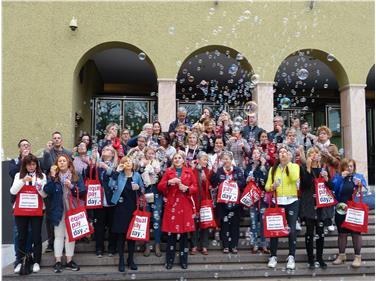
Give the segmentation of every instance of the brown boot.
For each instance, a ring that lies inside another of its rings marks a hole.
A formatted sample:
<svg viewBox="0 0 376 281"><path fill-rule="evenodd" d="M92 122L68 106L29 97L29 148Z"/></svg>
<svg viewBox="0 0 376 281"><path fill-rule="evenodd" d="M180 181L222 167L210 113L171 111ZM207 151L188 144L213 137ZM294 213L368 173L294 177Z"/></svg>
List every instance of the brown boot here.
<svg viewBox="0 0 376 281"><path fill-rule="evenodd" d="M336 259L331 263L334 265L339 265L345 263L346 259L346 254L338 254Z"/></svg>
<svg viewBox="0 0 376 281"><path fill-rule="evenodd" d="M155 244L155 254L157 257L161 257L162 255L160 247L160 244Z"/></svg>
<svg viewBox="0 0 376 281"><path fill-rule="evenodd" d="M143 254L146 258L147 257L150 255L150 248L149 243L145 243L144 248L145 246L145 249Z"/></svg>
<svg viewBox="0 0 376 281"><path fill-rule="evenodd" d="M359 268L361 265L361 255L355 255L354 258L353 262L351 266L355 268Z"/></svg>

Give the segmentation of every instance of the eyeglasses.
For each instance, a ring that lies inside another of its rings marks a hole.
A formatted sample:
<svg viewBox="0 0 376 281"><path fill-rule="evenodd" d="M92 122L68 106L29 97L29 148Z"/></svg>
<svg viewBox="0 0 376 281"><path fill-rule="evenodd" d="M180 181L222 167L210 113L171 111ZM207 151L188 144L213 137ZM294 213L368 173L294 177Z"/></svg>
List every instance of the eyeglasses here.
<svg viewBox="0 0 376 281"><path fill-rule="evenodd" d="M29 147L32 146L28 143L24 143L19 145L21 146L19 147L26 147L24 148Z"/></svg>

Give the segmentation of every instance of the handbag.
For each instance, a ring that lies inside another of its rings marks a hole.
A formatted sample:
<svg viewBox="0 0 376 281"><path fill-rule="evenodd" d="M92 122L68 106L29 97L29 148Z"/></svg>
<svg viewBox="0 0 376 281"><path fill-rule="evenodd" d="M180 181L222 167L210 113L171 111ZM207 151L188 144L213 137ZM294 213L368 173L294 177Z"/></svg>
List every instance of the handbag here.
<svg viewBox="0 0 376 281"><path fill-rule="evenodd" d="M369 209L368 205L363 203L363 195L361 191L361 185L360 187L360 194L359 203L355 202L354 201L355 195L357 191L358 190L354 190L352 197L352 200L347 202L347 207L346 216L344 221L340 227L344 228L357 232L367 233L368 231L368 215Z"/></svg>
<svg viewBox="0 0 376 281"><path fill-rule="evenodd" d="M14 210L14 216L43 216L43 201L35 186L24 185L18 193L16 197L16 200Z"/></svg>
<svg viewBox="0 0 376 281"><path fill-rule="evenodd" d="M140 208L140 201L142 200L146 201L145 196L141 197L139 197L137 201L137 209L133 212L133 216L128 228L127 234L126 235L126 239L128 240L143 241L149 241L150 216L150 212L146 212L146 205L144 202L142 205L142 211Z"/></svg>
<svg viewBox="0 0 376 281"><path fill-rule="evenodd" d="M316 196L315 195L316 201L316 207L319 208L329 207L337 204L338 203L333 194L327 186L326 186L324 178L320 177L314 179L315 192Z"/></svg>
<svg viewBox="0 0 376 281"><path fill-rule="evenodd" d="M235 203L235 204L239 203L239 189L237 184L236 181L232 180L224 180L220 185L218 191L217 198L217 202L220 203Z"/></svg>
<svg viewBox="0 0 376 281"><path fill-rule="evenodd" d="M275 207L271 207L271 202L269 202L269 207L265 210L263 219L264 225L264 236L268 238L277 237L281 237L288 236L289 234L289 230L288 230L286 217L285 210L284 208L279 208L277 203L277 199L276 192L274 192L275 202Z"/></svg>
<svg viewBox="0 0 376 281"><path fill-rule="evenodd" d="M260 200L262 192L261 190L252 179L247 185L245 188L240 200L240 203L246 207L250 208L252 206L257 202L261 203L260 202Z"/></svg>
<svg viewBox="0 0 376 281"><path fill-rule="evenodd" d="M94 180L92 176L93 171L93 167L91 161L90 162L90 172L89 179L86 180L85 185L87 190L86 195L85 201L86 209L92 209L103 208L103 200L104 192L103 188L99 179L99 172L97 168L96 169L96 176Z"/></svg>
<svg viewBox="0 0 376 281"><path fill-rule="evenodd" d="M368 205L370 211L371 210L375 209L375 192L368 191L367 188L363 186L367 191L362 191L362 199L363 203ZM360 200L360 194L357 194L354 199L355 200L353 201L358 203Z"/></svg>
<svg viewBox="0 0 376 281"><path fill-rule="evenodd" d="M69 205L70 209L66 213L65 218L65 222L68 235L69 239L69 242L74 242L72 241L78 240L84 237L91 235L94 231L88 220L87 213L85 207L80 205L79 194L78 188L76 187L77 198L77 202L78 206L75 208L73 208L73 197L71 193L69 200Z"/></svg>

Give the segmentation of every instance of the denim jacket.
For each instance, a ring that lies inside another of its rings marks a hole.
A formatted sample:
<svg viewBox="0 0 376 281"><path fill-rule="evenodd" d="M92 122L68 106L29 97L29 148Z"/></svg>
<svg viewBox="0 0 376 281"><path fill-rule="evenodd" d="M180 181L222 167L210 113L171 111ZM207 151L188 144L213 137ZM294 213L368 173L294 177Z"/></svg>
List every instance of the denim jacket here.
<svg viewBox="0 0 376 281"><path fill-rule="evenodd" d="M118 201L125 187L127 178L126 177L124 172L120 172L116 172L116 171L112 173L112 180L110 184L111 186L116 181L116 185L113 196L112 195L111 203L116 204L117 204ZM140 190L143 194L144 190L144 185L140 175L138 172L133 172L132 179L132 181L140 186Z"/></svg>

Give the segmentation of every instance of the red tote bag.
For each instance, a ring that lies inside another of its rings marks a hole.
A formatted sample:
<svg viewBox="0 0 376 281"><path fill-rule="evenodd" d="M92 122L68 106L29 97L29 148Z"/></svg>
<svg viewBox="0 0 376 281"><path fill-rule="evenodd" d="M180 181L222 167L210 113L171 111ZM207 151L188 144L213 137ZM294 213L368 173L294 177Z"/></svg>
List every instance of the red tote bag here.
<svg viewBox="0 0 376 281"><path fill-rule="evenodd" d="M315 192L316 196L316 207L318 208L329 207L337 204L338 203L334 196L328 187L326 186L324 178L319 177L319 178L314 179Z"/></svg>
<svg viewBox="0 0 376 281"><path fill-rule="evenodd" d="M285 210L284 208L279 208L277 204L277 197L275 192L274 194L276 203L274 208L270 207L270 203L269 202L269 207L265 209L263 221L264 223L264 236L268 238L277 237L284 237L289 235L289 231L288 230L286 217Z"/></svg>
<svg viewBox="0 0 376 281"><path fill-rule="evenodd" d="M367 233L368 233L368 218L369 208L367 204L363 204L363 196L361 190L361 186L360 188L360 198L359 202L354 202L355 195L357 190L355 190L352 196L352 201L348 201L347 203L347 207L346 216L344 221L341 226L342 227L356 232Z"/></svg>
<svg viewBox="0 0 376 281"><path fill-rule="evenodd" d="M20 191L17 194L14 210L14 216L43 216L43 201L35 186L24 185Z"/></svg>
<svg viewBox="0 0 376 281"><path fill-rule="evenodd" d="M144 241L149 241L150 216L151 214L145 210L146 208L146 199L144 199L143 208L143 210L140 210L140 200L137 201L137 209L133 212L133 216L127 231L126 238L127 240Z"/></svg>
<svg viewBox="0 0 376 281"><path fill-rule="evenodd" d="M103 208L103 199L104 193L103 188L99 180L99 173L97 168L96 171L96 175L95 179L92 179L93 168L91 162L90 163L90 179L86 180L85 185L87 190L86 195L85 203L86 207L86 209L94 209Z"/></svg>
<svg viewBox="0 0 376 281"><path fill-rule="evenodd" d="M212 200L202 200L201 203L199 215L200 220L199 224L201 229L211 228L215 228L217 226L215 220Z"/></svg>
<svg viewBox="0 0 376 281"><path fill-rule="evenodd" d="M75 208L73 208L73 201L71 193L69 200L69 205L70 209L66 213L65 218L65 222L68 235L69 239L69 243L75 241L87 236L91 235L94 231L92 227L89 222L86 210L84 206L80 206L79 193L78 188L76 188L77 196L77 202L78 206Z"/></svg>
<svg viewBox="0 0 376 281"><path fill-rule="evenodd" d="M252 206L257 202L260 200L261 196L262 193L260 189L252 179L245 188L240 200L240 203L246 207L250 208Z"/></svg>
<svg viewBox="0 0 376 281"><path fill-rule="evenodd" d="M217 202L220 203L239 203L239 189L237 184L236 181L230 180L224 180L220 185L218 191L217 198Z"/></svg>

